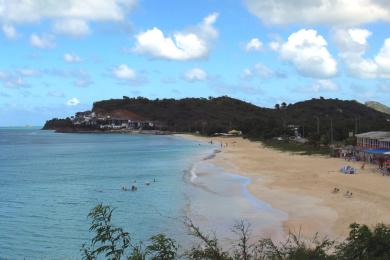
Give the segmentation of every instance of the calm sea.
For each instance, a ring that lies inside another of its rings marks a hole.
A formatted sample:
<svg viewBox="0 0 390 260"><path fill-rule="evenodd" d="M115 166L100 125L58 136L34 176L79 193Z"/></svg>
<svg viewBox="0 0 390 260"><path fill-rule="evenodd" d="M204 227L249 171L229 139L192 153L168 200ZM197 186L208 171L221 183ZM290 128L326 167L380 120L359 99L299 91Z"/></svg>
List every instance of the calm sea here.
<svg viewBox="0 0 390 260"><path fill-rule="evenodd" d="M108 204L115 208L114 223L130 232L135 239L146 239L154 234L162 232L178 237L186 233L181 223L182 218L185 214L184 209L188 207L188 196L184 195L185 172L189 170L195 161L199 161L213 150L212 146L182 139L172 136L153 136L114 134L63 134L35 129L14 129L0 128L0 259L69 259L80 258L80 246L90 238L88 211L98 203ZM121 187L131 187L135 181L138 188L137 192L122 192ZM151 181L149 186L144 184Z"/></svg>

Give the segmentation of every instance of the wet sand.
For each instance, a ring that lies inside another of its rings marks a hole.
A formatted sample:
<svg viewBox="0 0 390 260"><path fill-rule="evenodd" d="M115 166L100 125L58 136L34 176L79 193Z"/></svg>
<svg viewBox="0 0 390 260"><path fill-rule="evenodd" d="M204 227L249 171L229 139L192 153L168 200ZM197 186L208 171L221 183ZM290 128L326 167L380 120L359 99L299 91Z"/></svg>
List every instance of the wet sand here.
<svg viewBox="0 0 390 260"><path fill-rule="evenodd" d="M250 224L253 229L258 231L253 237L253 239L267 238L280 239L284 237L284 232L282 223L287 219L287 214L272 207L267 203L255 197L248 189L251 181L250 178L230 173L212 163L210 158L199 162L194 165L190 172L189 181L191 185L186 191L186 195L190 198L186 214L191 220L205 232L209 234L215 233L221 242L231 247L231 242L235 237L232 231L233 226L240 221L245 221Z"/></svg>
<svg viewBox="0 0 390 260"><path fill-rule="evenodd" d="M322 236L326 236L335 239L343 239L348 233L350 224L354 222L365 224L372 226L380 222L390 224L390 177L379 174L372 165L366 165L365 170L360 169L362 163L354 162L348 162L342 159L322 156L307 156L283 152L265 147L259 142L252 142L239 137L227 138L220 137L216 138L210 138L188 135L178 135L201 142L213 140L214 144L224 143L220 153L208 161L222 168L227 172L232 172L251 179L247 189L258 199L267 203L276 209L288 214L288 218L282 221L284 232L299 232L306 238L312 238L317 232ZM350 175L340 173L339 169L346 164L359 169L358 174ZM347 191L352 192L352 197L344 196ZM341 190L337 193L332 192L335 187Z"/></svg>

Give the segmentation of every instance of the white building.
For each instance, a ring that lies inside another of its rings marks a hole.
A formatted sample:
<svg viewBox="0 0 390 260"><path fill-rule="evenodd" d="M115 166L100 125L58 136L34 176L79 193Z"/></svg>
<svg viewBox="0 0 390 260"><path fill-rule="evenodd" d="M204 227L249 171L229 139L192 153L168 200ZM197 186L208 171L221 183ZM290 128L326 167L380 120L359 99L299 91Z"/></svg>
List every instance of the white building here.
<svg viewBox="0 0 390 260"><path fill-rule="evenodd" d="M357 146L361 148L372 149L386 149L390 150L390 132L380 131L376 131L374 132L370 132L358 134L356 134L357 140Z"/></svg>

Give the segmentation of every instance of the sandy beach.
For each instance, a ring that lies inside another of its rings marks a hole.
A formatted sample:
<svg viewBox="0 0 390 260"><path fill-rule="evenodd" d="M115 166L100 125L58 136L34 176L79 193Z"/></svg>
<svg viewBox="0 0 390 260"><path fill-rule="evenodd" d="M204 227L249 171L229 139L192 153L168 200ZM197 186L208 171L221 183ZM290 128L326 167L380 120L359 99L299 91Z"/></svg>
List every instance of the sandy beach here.
<svg viewBox="0 0 390 260"><path fill-rule="evenodd" d="M285 232L291 231L296 233L300 232L305 238L311 238L318 232L322 237L326 236L335 239L343 239L348 233L350 224L354 222L370 225L374 225L380 222L390 224L390 177L382 175L376 172L374 166L366 165L365 170L360 169L362 163L348 162L342 159L319 156L307 156L283 152L265 147L259 142L253 142L238 137L228 138L216 137L210 138L188 135L178 135L185 138L189 138L201 142L213 140L217 144L224 143L221 151L210 161L228 171L250 178L251 182L248 187L249 191L259 199L268 203L273 207L288 214L288 220L284 221L283 226ZM346 164L359 169L358 175L340 174L339 169ZM347 191L352 192L351 198L344 195ZM340 191L336 193L332 192L337 187Z"/></svg>

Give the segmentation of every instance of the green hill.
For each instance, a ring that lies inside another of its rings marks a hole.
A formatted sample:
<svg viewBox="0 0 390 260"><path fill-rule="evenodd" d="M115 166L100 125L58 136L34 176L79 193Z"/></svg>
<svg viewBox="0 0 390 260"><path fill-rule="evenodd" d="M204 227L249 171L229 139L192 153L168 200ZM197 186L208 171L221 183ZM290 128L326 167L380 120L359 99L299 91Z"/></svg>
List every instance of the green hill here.
<svg viewBox="0 0 390 260"><path fill-rule="evenodd" d="M217 132L226 132L232 129L241 130L246 136L254 138L269 138L291 133L292 124L298 128L300 132L306 136L317 136L317 138L326 138L330 136L332 122L334 140L343 140L347 138L349 133L356 129L360 132L379 130L390 130L390 116L377 111L355 101L347 101L335 99L313 99L289 105L285 104L277 105L274 109L264 108L233 98L224 96L215 98L187 98L178 100L172 99L162 99L150 100L142 97L134 98L123 97L122 99L113 99L94 102L92 111L98 114L113 114L119 110L131 112L135 116L149 120L162 122L165 126L165 130L180 132L199 132L206 135L210 135ZM46 122L45 129L55 129L60 131L64 127L68 130L72 128L68 120L55 119ZM317 135L317 128L319 122L319 135Z"/></svg>
<svg viewBox="0 0 390 260"><path fill-rule="evenodd" d="M374 101L369 101L365 103L365 105L371 108L383 113L390 114L390 107L387 106L378 102Z"/></svg>

